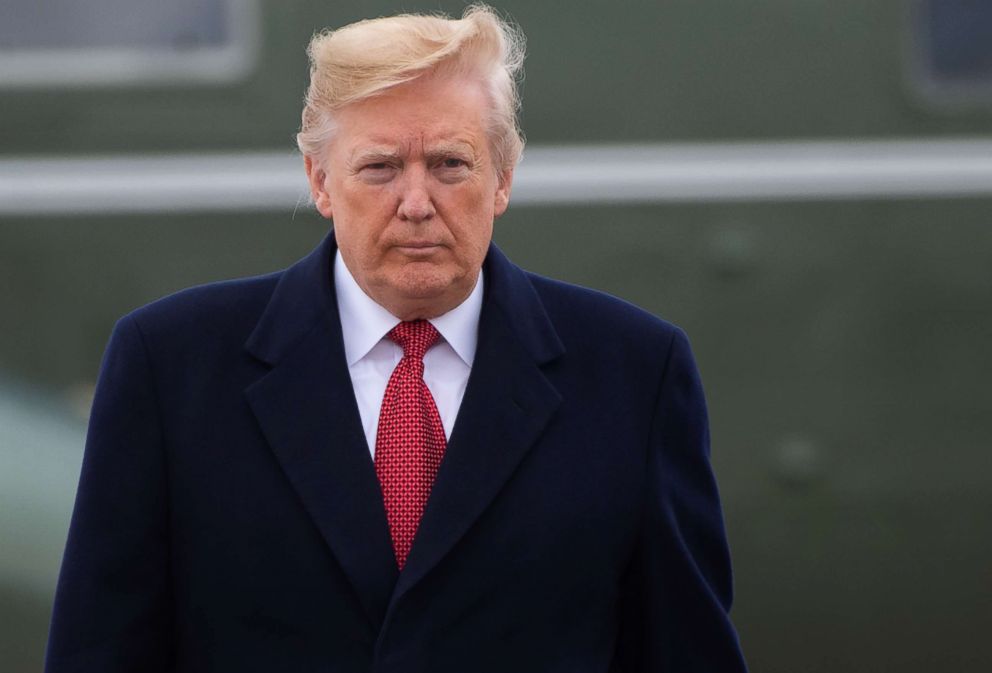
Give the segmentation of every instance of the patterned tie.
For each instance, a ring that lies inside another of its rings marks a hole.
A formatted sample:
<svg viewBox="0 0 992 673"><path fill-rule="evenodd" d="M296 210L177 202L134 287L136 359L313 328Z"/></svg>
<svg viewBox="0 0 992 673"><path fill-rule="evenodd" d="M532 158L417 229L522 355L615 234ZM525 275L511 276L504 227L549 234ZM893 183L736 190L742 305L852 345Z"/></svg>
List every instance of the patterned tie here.
<svg viewBox="0 0 992 673"><path fill-rule="evenodd" d="M380 482L397 563L401 570L404 566L446 447L445 434L437 408L423 377L423 355L441 336L428 321L418 320L398 324L387 336L403 348L404 354L389 379L384 396L379 419L374 460L376 472Z"/></svg>

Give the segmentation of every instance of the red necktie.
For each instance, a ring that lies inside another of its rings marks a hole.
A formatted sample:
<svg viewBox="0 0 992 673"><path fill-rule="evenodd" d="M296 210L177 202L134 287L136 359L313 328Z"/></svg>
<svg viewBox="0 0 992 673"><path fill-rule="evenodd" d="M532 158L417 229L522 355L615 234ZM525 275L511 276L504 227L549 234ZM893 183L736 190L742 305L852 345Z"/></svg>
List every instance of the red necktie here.
<svg viewBox="0 0 992 673"><path fill-rule="evenodd" d="M446 447L445 434L435 402L423 379L424 366L422 358L426 352L441 336L428 321L418 320L398 324L387 336L403 348L404 354L388 381L381 408L377 432L374 464L382 489L387 517L397 562L400 569L404 566Z"/></svg>

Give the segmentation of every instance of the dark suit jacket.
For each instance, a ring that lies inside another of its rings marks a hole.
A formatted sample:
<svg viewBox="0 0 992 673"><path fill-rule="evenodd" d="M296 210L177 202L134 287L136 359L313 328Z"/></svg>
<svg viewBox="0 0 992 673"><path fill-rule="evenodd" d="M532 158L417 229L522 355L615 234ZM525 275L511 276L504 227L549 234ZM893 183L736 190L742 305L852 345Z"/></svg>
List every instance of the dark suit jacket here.
<svg viewBox="0 0 992 673"><path fill-rule="evenodd" d="M717 492L708 460L708 436L703 394L688 343L681 330L615 298L523 272L492 246L485 264L486 282L476 359L450 441L406 567L397 572L380 492L347 371L331 271L335 249L332 233L312 254L281 273L192 288L137 310L118 321L105 356L92 413L78 494L57 592L47 658L48 673L136 671L484 673L603 673L607 671L735 673L745 669L728 613L731 601L731 571Z"/></svg>

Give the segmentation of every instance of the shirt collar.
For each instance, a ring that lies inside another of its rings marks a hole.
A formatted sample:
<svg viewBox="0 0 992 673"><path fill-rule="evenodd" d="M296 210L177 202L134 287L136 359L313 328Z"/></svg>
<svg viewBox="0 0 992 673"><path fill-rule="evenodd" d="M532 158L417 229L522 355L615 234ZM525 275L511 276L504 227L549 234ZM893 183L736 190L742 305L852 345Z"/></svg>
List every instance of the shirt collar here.
<svg viewBox="0 0 992 673"><path fill-rule="evenodd" d="M350 367L367 355L372 349L400 320L366 294L356 281L337 250L334 261L334 283L347 363ZM483 275L481 271L478 280L469 296L460 305L430 321L459 357L470 367L473 363L477 345L477 332L483 297Z"/></svg>

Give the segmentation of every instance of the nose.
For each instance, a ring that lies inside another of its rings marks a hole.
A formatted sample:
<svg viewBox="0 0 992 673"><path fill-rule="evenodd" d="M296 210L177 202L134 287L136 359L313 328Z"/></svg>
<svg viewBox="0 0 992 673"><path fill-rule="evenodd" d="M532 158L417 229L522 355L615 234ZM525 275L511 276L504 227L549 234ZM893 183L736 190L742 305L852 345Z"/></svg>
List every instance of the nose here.
<svg viewBox="0 0 992 673"><path fill-rule="evenodd" d="M431 219L437 213L432 199L427 171L421 167L411 166L405 170L401 186L400 202L397 213L400 220L409 221L415 223Z"/></svg>

